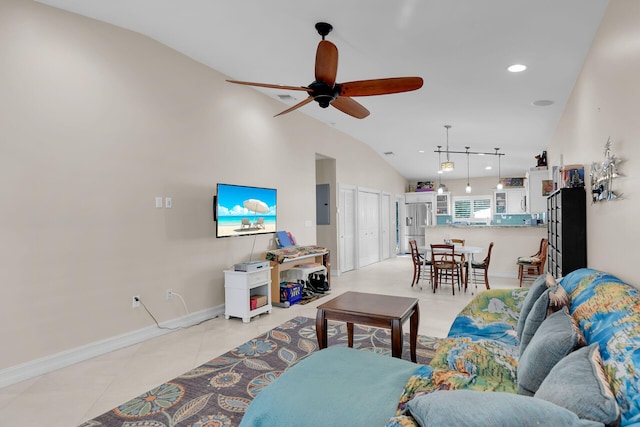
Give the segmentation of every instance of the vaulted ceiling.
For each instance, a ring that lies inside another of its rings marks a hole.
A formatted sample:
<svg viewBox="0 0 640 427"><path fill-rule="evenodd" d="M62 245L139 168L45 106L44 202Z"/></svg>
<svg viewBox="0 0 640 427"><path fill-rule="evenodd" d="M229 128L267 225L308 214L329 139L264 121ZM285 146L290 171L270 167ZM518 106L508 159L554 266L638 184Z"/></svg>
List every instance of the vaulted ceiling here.
<svg viewBox="0 0 640 427"><path fill-rule="evenodd" d="M369 145L409 180L433 179L437 176L438 162L437 145L446 146L446 125L452 126L449 132L449 150L491 152L498 146L505 155L501 160L502 176L521 176L536 163L534 157L547 147L580 70L607 5L607 0L326 0L316 2L301 2L297 0L38 0L43 3L135 31L158 41L234 79L304 87L314 80L315 53L320 37L314 27L316 22L328 22L335 28L327 37L339 50L337 82L400 76L421 76L425 81L418 91L390 95L355 98L372 113L364 119L356 119L333 108L322 109L314 102L288 114L306 114ZM257 90L283 103L282 108L269 112L274 115L304 99L306 92L238 86L236 90ZM497 158L493 156L470 156L470 170L473 177L497 175ZM466 155L451 154L457 169L447 173L450 178L466 178ZM525 64L527 70L512 74L506 68L513 64Z"/></svg>

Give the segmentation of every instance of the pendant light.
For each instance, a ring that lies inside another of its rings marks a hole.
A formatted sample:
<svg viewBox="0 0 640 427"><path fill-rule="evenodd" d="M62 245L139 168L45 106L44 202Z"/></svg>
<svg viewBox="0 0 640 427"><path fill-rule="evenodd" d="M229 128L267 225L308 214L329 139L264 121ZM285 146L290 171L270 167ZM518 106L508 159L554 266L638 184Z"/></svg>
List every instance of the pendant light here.
<svg viewBox="0 0 640 427"><path fill-rule="evenodd" d="M443 172L441 168L438 171L438 184L437 193L442 195L444 191L443 186L441 182L441 177ZM441 158L440 151L441 147L442 146L438 145L438 162L439 168L441 165Z"/></svg>
<svg viewBox="0 0 640 427"><path fill-rule="evenodd" d="M472 189L470 185L469 170L469 146L466 146L467 162L467 176L468 180L467 185L465 191L467 194L471 193Z"/></svg>
<svg viewBox="0 0 640 427"><path fill-rule="evenodd" d="M441 170L444 172L449 172L454 170L454 163L450 161L449 156L449 129L453 126L449 125L443 125L446 129L446 151L447 157L446 162L442 162L441 165Z"/></svg>
<svg viewBox="0 0 640 427"><path fill-rule="evenodd" d="M495 148L496 154L497 157L498 155L499 169L499 177L497 187L498 190L502 190L503 189L503 185L501 179L501 162L500 160L501 154L498 153L499 148Z"/></svg>

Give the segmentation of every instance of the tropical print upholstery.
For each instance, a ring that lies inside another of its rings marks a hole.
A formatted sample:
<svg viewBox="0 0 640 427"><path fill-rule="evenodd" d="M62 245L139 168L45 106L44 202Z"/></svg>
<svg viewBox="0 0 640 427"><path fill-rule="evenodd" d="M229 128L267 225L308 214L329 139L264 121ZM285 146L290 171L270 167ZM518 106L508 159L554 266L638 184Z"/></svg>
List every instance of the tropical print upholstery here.
<svg viewBox="0 0 640 427"><path fill-rule="evenodd" d="M517 389L516 377L519 346L516 330L519 311L528 290L519 288L484 291L474 298L458 315L449 331L448 338L439 341L436 351L429 366L422 366L409 378L399 402L397 414L386 427L405 427L417 425L411 416L404 414L405 404L414 397L438 390L461 390L496 391L516 393Z"/></svg>
<svg viewBox="0 0 640 427"><path fill-rule="evenodd" d="M469 390L517 392L516 374L519 356L519 341L515 331L520 310L529 289L518 288L511 290L494 290L483 292L471 301L454 321L447 338L440 341L431 363L418 369L409 379L402 394L395 417L390 420L386 427L413 427L418 425L405 409L406 403L414 397L440 390ZM587 345L597 343L601 354L604 373L610 384L621 412L620 426L640 425L640 291L612 275L603 272L584 268L570 273L559 282L569 296L570 303L569 310L584 336Z"/></svg>
<svg viewBox="0 0 640 427"><path fill-rule="evenodd" d="M640 296L638 290L624 283L616 277L603 272L585 268L575 271L564 277L560 283L569 295L571 303L570 312L579 325L588 344L598 343L605 372L621 410L621 426L640 423Z"/></svg>
<svg viewBox="0 0 640 427"><path fill-rule="evenodd" d="M480 292L458 315L451 326L448 337L470 337L474 339L491 339L515 346L519 345L516 328L521 307L528 292L527 288L518 288L514 289L499 289Z"/></svg>

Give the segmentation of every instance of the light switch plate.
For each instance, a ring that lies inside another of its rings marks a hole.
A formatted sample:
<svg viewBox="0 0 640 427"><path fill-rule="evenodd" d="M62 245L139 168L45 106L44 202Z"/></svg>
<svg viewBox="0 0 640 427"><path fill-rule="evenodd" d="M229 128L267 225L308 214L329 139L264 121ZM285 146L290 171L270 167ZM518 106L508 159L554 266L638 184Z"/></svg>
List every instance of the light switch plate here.
<svg viewBox="0 0 640 427"><path fill-rule="evenodd" d="M155 197L155 207L158 208L162 208L163 206L162 201L162 197Z"/></svg>

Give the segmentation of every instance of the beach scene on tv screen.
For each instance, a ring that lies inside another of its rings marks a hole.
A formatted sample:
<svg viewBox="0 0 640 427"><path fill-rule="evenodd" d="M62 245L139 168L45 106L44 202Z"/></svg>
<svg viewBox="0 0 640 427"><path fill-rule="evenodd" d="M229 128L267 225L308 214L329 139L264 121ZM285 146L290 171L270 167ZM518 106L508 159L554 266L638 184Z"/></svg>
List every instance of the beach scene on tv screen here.
<svg viewBox="0 0 640 427"><path fill-rule="evenodd" d="M276 190L272 189L227 185L220 184L218 188L217 203L217 237L237 236L260 233L272 233L276 231Z"/></svg>

